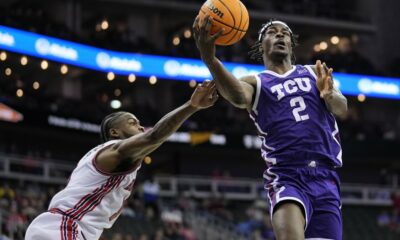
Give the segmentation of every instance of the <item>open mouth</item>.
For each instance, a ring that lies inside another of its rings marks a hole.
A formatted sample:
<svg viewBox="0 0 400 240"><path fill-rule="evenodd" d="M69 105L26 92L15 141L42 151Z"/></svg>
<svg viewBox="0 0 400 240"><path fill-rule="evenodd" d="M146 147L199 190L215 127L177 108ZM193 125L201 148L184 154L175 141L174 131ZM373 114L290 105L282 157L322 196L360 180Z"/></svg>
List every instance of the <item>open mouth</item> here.
<svg viewBox="0 0 400 240"><path fill-rule="evenodd" d="M282 41L278 41L280 42L276 42L274 45L280 48L285 48L286 46L284 42Z"/></svg>

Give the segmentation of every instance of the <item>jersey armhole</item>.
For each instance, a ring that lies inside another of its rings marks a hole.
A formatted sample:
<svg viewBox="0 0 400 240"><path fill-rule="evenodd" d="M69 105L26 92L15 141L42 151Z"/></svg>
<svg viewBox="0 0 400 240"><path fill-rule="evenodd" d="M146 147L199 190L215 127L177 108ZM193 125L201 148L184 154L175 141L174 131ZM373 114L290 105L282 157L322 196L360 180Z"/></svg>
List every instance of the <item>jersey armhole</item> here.
<svg viewBox="0 0 400 240"><path fill-rule="evenodd" d="M304 65L304 66L315 79L317 79L317 78L316 74L312 68L312 65Z"/></svg>
<svg viewBox="0 0 400 240"><path fill-rule="evenodd" d="M256 91L253 98L254 99L253 102L251 110L254 114L258 115L258 113L257 109L260 95L261 89L261 80L257 73L256 75L254 75L256 79Z"/></svg>
<svg viewBox="0 0 400 240"><path fill-rule="evenodd" d="M138 164L136 164L130 169L126 171L120 172L109 172L101 170L97 164L96 160L100 153L113 146L114 146L115 143L105 146L96 153L91 162L92 162L92 164L98 173L99 173L106 176L125 175L133 172L138 169L139 169L141 164L139 162L141 161L138 161Z"/></svg>

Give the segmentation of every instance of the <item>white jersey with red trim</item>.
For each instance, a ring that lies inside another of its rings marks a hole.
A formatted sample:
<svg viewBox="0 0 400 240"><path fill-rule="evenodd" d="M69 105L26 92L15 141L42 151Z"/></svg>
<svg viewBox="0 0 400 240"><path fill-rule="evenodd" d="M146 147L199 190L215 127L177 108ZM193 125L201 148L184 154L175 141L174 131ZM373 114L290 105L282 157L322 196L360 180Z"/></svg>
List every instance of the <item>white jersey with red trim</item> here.
<svg viewBox="0 0 400 240"><path fill-rule="evenodd" d="M55 195L51 201L49 206L49 210L62 212L70 218L74 219L91 236L101 237L100 236L104 228L110 228L118 217L122 209L124 201L130 196L140 164L129 172L113 174L106 173L97 168L95 160L100 152L110 147L120 140L112 140L98 146L89 151L79 162L77 166L73 171L66 187Z"/></svg>

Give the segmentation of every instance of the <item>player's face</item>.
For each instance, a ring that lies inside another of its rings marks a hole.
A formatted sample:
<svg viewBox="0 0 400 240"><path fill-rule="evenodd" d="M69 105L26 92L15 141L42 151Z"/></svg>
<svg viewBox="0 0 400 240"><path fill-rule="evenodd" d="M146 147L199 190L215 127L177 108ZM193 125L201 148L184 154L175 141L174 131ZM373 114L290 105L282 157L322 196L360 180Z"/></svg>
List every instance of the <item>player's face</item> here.
<svg viewBox="0 0 400 240"><path fill-rule="evenodd" d="M117 128L119 136L121 139L125 139L140 133L142 133L145 131L143 126L140 125L140 122L133 114L127 113L122 118Z"/></svg>
<svg viewBox="0 0 400 240"><path fill-rule="evenodd" d="M262 47L267 58L274 59L280 59L285 58L289 56L290 57L292 53L292 49L291 34L289 30L283 25L278 23L271 26L266 30L262 43Z"/></svg>

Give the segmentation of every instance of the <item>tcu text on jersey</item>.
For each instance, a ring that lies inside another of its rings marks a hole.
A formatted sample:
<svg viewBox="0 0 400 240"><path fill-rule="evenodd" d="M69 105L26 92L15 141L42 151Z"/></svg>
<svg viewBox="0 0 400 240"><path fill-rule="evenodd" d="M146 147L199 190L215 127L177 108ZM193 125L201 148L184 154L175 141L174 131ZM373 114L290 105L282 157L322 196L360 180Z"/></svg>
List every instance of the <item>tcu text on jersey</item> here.
<svg viewBox="0 0 400 240"><path fill-rule="evenodd" d="M287 95L295 93L299 91L300 90L305 92L309 92L310 91L312 87L310 83L310 79L307 77L302 77L304 78L299 78L289 79L282 83L272 86L270 89L272 93L276 94L277 99L279 100L281 99Z"/></svg>

